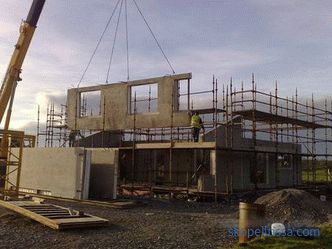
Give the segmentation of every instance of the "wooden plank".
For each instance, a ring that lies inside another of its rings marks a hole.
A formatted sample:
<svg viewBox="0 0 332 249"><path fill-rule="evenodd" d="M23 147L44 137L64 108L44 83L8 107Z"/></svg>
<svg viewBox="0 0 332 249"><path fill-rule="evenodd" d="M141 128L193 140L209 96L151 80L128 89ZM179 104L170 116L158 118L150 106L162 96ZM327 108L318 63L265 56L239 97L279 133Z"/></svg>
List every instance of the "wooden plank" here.
<svg viewBox="0 0 332 249"><path fill-rule="evenodd" d="M47 218L52 219L61 219L72 218L72 216L68 215L61 215L63 216L59 215L49 215L51 216L46 216ZM85 217L83 216L78 216L81 217Z"/></svg>
<svg viewBox="0 0 332 249"><path fill-rule="evenodd" d="M68 229L72 228L83 227L100 226L102 226L106 225L102 223L100 219L102 218L96 218L94 221L92 216L88 218L78 218L72 219L74 218L58 219L53 219L53 221L57 223L59 227L60 230ZM105 222L108 222L108 220L105 220Z"/></svg>
<svg viewBox="0 0 332 249"><path fill-rule="evenodd" d="M40 203L36 203L32 201L28 201L24 200L26 201L9 201L13 204L21 206L30 207L39 207L40 205ZM43 207L50 207L53 205L45 204L44 203Z"/></svg>
<svg viewBox="0 0 332 249"><path fill-rule="evenodd" d="M135 145L135 149L167 149L171 148L171 146L175 149L189 149L193 148L202 149L214 149L216 144L215 142L173 142L172 144L167 142L165 143L138 143Z"/></svg>
<svg viewBox="0 0 332 249"><path fill-rule="evenodd" d="M70 215L70 213L68 212L34 212L37 214L45 216L48 215L53 215L51 214L58 215L58 214L61 215L66 215L66 214Z"/></svg>
<svg viewBox="0 0 332 249"><path fill-rule="evenodd" d="M44 209L46 208L42 209L37 209L25 208L28 210L36 212L64 212L69 213L69 210L67 209L54 208Z"/></svg>
<svg viewBox="0 0 332 249"><path fill-rule="evenodd" d="M185 149L190 148L196 149L194 148L201 149L214 149L216 144L215 142L176 142L173 144L173 148L176 149Z"/></svg>
<svg viewBox="0 0 332 249"><path fill-rule="evenodd" d="M63 210L68 211L68 210L63 208L59 208L54 206L43 207L43 206L38 207L34 207L20 206L25 208L26 208L26 209L39 211L46 210Z"/></svg>
<svg viewBox="0 0 332 249"><path fill-rule="evenodd" d="M55 219L54 221L58 224L65 225L69 223L71 223L71 225L76 224L88 223L93 222L93 223L96 222L96 223L100 221L101 221L101 218L92 216L87 217L72 218L66 219ZM102 220L106 221L108 220L103 219Z"/></svg>
<svg viewBox="0 0 332 249"><path fill-rule="evenodd" d="M51 208L55 209L59 209L55 207L50 205L48 206L44 205L46 206L43 205L43 206L38 205L40 206L33 206L23 205L19 205L21 206L28 209L42 210L43 209L53 209Z"/></svg>
<svg viewBox="0 0 332 249"><path fill-rule="evenodd" d="M135 149L167 149L171 147L171 143L138 143L135 145Z"/></svg>
<svg viewBox="0 0 332 249"><path fill-rule="evenodd" d="M31 211L38 212L45 212L43 211L52 212L53 211L54 212L58 211L62 211L62 210L50 208L48 209L43 208L39 209L29 208L23 207ZM67 212L68 214L68 211Z"/></svg>
<svg viewBox="0 0 332 249"><path fill-rule="evenodd" d="M71 217L72 219L73 216L69 214L46 214L42 215L48 218L53 217ZM83 216L76 216L79 217L85 217Z"/></svg>

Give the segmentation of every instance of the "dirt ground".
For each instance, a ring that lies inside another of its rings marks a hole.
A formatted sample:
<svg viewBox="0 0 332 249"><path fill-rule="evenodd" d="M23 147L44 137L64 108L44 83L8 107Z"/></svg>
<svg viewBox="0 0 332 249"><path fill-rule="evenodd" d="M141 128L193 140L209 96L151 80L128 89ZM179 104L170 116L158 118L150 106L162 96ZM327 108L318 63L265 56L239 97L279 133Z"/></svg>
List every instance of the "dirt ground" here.
<svg viewBox="0 0 332 249"><path fill-rule="evenodd" d="M227 237L227 228L237 226L238 222L238 204L223 204L188 202L176 200L172 201L166 200L144 200L143 203L131 209L123 210L66 202L54 201L46 201L49 202L83 211L110 220L110 226L102 228L92 228L76 230L62 231L55 231L38 223L0 208L0 248L136 248L192 248L206 248L229 247L236 243L236 239Z"/></svg>

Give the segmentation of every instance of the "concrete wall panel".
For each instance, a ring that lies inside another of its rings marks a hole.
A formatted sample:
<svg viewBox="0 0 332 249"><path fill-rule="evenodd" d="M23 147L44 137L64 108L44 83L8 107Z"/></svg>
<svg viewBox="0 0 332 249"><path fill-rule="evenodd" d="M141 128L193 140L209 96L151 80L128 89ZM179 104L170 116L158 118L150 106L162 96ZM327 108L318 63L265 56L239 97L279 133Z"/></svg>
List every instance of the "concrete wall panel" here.
<svg viewBox="0 0 332 249"><path fill-rule="evenodd" d="M85 152L84 148L24 148L23 153L20 188L31 190L40 193L49 193L54 196L59 196L68 198L87 199L89 184L89 161L90 153Z"/></svg>
<svg viewBox="0 0 332 249"><path fill-rule="evenodd" d="M145 84L158 83L158 103L157 112L149 113L141 113L135 115L135 124L136 128L144 128L171 127L171 119L172 109L178 95L177 80L191 79L191 74L180 74L176 75L133 81L126 83L120 83L69 89L67 95L67 101L68 125L70 129L75 130L87 129L98 130L113 130L132 129L134 126L134 115L129 112L130 96L130 91L131 87ZM100 115L89 117L81 117L77 116L80 96L81 93L97 90L101 90L100 109ZM177 111L173 108L173 126L188 126L190 123L190 119L186 111Z"/></svg>

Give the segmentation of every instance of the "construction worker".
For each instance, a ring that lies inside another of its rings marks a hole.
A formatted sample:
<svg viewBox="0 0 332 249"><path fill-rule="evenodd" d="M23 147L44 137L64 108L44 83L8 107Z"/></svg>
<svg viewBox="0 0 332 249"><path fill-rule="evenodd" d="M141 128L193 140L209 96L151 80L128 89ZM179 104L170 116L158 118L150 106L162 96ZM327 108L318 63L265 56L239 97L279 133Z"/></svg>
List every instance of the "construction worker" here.
<svg viewBox="0 0 332 249"><path fill-rule="evenodd" d="M197 111L192 115L191 116L191 120L192 136L193 142L198 142L199 140L199 136L201 128L202 129L204 133L205 131L204 126L202 120L199 115Z"/></svg>
<svg viewBox="0 0 332 249"><path fill-rule="evenodd" d="M69 147L74 147L75 145L76 137L79 136L82 138L84 138L81 134L79 130L72 130L69 135Z"/></svg>

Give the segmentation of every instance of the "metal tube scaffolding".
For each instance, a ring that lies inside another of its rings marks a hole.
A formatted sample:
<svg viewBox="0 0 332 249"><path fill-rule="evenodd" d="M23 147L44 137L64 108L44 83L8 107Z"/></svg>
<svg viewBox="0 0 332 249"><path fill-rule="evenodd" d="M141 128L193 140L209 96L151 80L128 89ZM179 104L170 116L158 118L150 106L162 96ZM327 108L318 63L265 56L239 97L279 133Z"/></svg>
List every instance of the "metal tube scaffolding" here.
<svg viewBox="0 0 332 249"><path fill-rule="evenodd" d="M173 86L172 103L172 110L169 114L170 124L168 128L153 127L143 128L136 128L136 117L143 114L138 106L147 108L147 112L152 112L158 102L158 96L153 96L150 85L145 97L130 96L130 111L133 116L133 125L132 129L121 131L122 137L121 145L117 146L122 154L131 159L126 175L127 181L121 183L124 188L126 182L130 182L131 193L134 193L134 188L145 187L150 191L171 192L179 192L187 194L207 192L213 196L216 202L220 195L231 195L245 186L244 181L250 181L252 188L256 190L268 186L275 188L283 187L284 183L281 173L286 167L291 173L290 178L294 187L300 187L304 183L310 186L331 182L332 149L332 103L329 109L327 99L322 104L315 102L313 97L304 103L300 103L297 88L293 96L280 97L277 81L274 91L266 93L258 90L254 75L252 73L251 87L246 90L242 81L240 87L236 88L232 78L228 84L223 84L222 91L218 92L218 81L213 75L212 84L212 90L206 89L195 92L191 91L190 80L179 81ZM205 133L197 144L192 142L189 121L188 126L180 127L174 126L173 117L180 111L191 112L198 111L204 121ZM64 110L57 116L53 104L48 106L47 113L46 132L38 132L38 136L45 135L45 146L55 146L55 140L59 140L59 146L66 137L66 133L55 133L57 121L65 119ZM208 176L212 184L211 191L205 191L203 185ZM86 103L83 98L79 112L86 111ZM104 97L101 115L105 117L105 97ZM240 163L240 178L235 168ZM272 175L271 182L267 183L267 174ZM189 160L184 157L185 152L190 156ZM103 119L102 132L104 132L104 119ZM206 107L200 109L200 104ZM221 103L219 108L218 98Z"/></svg>

